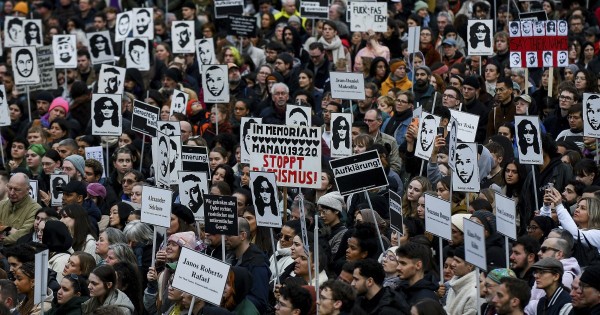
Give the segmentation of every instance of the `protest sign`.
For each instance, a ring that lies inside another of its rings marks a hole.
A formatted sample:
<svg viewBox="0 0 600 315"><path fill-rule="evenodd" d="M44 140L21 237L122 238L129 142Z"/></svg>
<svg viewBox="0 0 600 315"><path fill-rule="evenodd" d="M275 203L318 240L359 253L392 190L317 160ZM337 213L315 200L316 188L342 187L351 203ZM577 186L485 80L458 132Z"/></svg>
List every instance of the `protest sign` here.
<svg viewBox="0 0 600 315"><path fill-rule="evenodd" d="M133 29L133 19L134 19L132 11L126 11L117 14L116 19L117 20L115 30L115 42L121 42L125 40L125 39Z"/></svg>
<svg viewBox="0 0 600 315"><path fill-rule="evenodd" d="M419 26L415 26L413 27L409 27L408 36L408 54L412 54L416 53L420 51L419 44L420 46L420 35L421 27Z"/></svg>
<svg viewBox="0 0 600 315"><path fill-rule="evenodd" d="M28 47L16 47L11 50L12 69L15 69L14 74L14 80L16 85L30 85L40 83L39 69L38 65L37 50L33 45Z"/></svg>
<svg viewBox="0 0 600 315"><path fill-rule="evenodd" d="M185 115L186 114L188 99L189 101L189 96L186 92L176 89L174 89L171 98L170 116L171 116L175 113L180 113Z"/></svg>
<svg viewBox="0 0 600 315"><path fill-rule="evenodd" d="M347 99L352 100L365 100L364 81L364 77L362 73L333 72L330 72L331 94L333 98Z"/></svg>
<svg viewBox="0 0 600 315"><path fill-rule="evenodd" d="M215 305L219 305L223 297L223 293L228 276L230 266L227 264L211 257L195 251L186 247L182 247L177 266L172 283L173 288L183 291L195 296L200 297L204 300Z"/></svg>
<svg viewBox="0 0 600 315"><path fill-rule="evenodd" d="M452 174L453 191L470 192L479 192L480 188L480 184L478 162L478 151L476 143L460 143L456 146L455 165L455 170Z"/></svg>
<svg viewBox="0 0 600 315"><path fill-rule="evenodd" d="M76 35L57 34L52 37L52 49L54 56L54 65L55 69L73 69L77 67L76 39Z"/></svg>
<svg viewBox="0 0 600 315"><path fill-rule="evenodd" d="M456 110L450 110L452 117L456 120L457 124L457 139L462 142L475 142L475 139L479 122L480 116Z"/></svg>
<svg viewBox="0 0 600 315"><path fill-rule="evenodd" d="M115 60L115 56L114 51L112 46L111 37L108 30L99 32L86 33L86 36L89 43L89 49L91 60L91 62L93 65L105 63L113 63Z"/></svg>
<svg viewBox="0 0 600 315"><path fill-rule="evenodd" d="M286 115L285 124L289 126L311 126L311 108L306 106L301 106L288 104L286 107Z"/></svg>
<svg viewBox="0 0 600 315"><path fill-rule="evenodd" d="M131 129L151 137L156 137L157 131L157 122L160 116L160 108L137 100L134 100L132 116L131 123Z"/></svg>
<svg viewBox="0 0 600 315"><path fill-rule="evenodd" d="M172 193L170 190L149 186L143 186L142 191L141 221L141 222L158 226L169 228L171 217Z"/></svg>
<svg viewBox="0 0 600 315"><path fill-rule="evenodd" d="M4 85L0 85L0 127L5 126L10 126L12 122L11 121L9 111L8 99L6 93L5 87Z"/></svg>
<svg viewBox="0 0 600 315"><path fill-rule="evenodd" d="M170 152L173 148L169 137L157 130L157 136L154 138L152 138L152 157L153 157L156 182L156 186L166 188L170 186L171 153Z"/></svg>
<svg viewBox="0 0 600 315"><path fill-rule="evenodd" d="M182 170L187 171L206 172L209 179L211 178L209 162L208 157L208 150L206 147L194 146L182 146L182 154L181 158L182 162Z"/></svg>
<svg viewBox="0 0 600 315"><path fill-rule="evenodd" d="M37 64L39 76L39 83L35 84L29 85L29 92L44 90L50 90L57 89L58 85L57 84L56 68L54 66L54 54L51 46L43 46L41 47L37 47ZM17 87L20 92L22 87ZM23 93L25 93L25 89L23 89Z"/></svg>
<svg viewBox="0 0 600 315"><path fill-rule="evenodd" d="M103 148L100 146L95 146L93 147L86 147L85 150L85 159L93 159L99 162L104 166L105 164L104 159ZM103 167L103 173L102 177L106 177L106 167Z"/></svg>
<svg viewBox="0 0 600 315"><path fill-rule="evenodd" d="M252 145L251 128L252 124L257 123L262 123L262 118L246 117L242 117L240 124L241 128L240 129L240 142L241 163L250 163L250 153Z"/></svg>
<svg viewBox="0 0 600 315"><path fill-rule="evenodd" d="M230 15L242 15L244 8L244 0L215 0L214 3L215 14L215 18L219 19L226 18Z"/></svg>
<svg viewBox="0 0 600 315"><path fill-rule="evenodd" d="M228 22L229 34L242 37L252 37L256 36L256 30L257 26L256 21L256 17L252 16L234 15L228 15Z"/></svg>
<svg viewBox="0 0 600 315"><path fill-rule="evenodd" d="M45 299L48 293L48 270L49 250L47 249L35 254L35 274L34 297L34 304L42 303Z"/></svg>
<svg viewBox="0 0 600 315"><path fill-rule="evenodd" d="M122 111L121 109L122 101L121 102L122 94L93 94L92 97L92 135L109 136L120 136L122 132Z"/></svg>
<svg viewBox="0 0 600 315"><path fill-rule="evenodd" d="M490 56L494 54L493 39L493 19L485 20L477 20L469 19L468 22L467 33L468 45L467 49L469 55L475 55Z"/></svg>
<svg viewBox="0 0 600 315"><path fill-rule="evenodd" d="M487 266L486 249L484 229L483 225L463 217L464 237L465 260L483 270L487 270Z"/></svg>
<svg viewBox="0 0 600 315"><path fill-rule="evenodd" d="M202 71L202 65L210 65L215 63L216 59L214 42L213 38L206 38L202 39L196 39L196 56L198 63L199 71Z"/></svg>
<svg viewBox="0 0 600 315"><path fill-rule="evenodd" d="M584 124L584 136L598 138L600 138L600 94L584 93L583 96L583 108L582 112Z"/></svg>
<svg viewBox="0 0 600 315"><path fill-rule="evenodd" d="M209 193L209 184L206 172L199 172L179 171L180 182L178 186L180 203L188 207L194 214L195 219L198 221L204 221L204 195Z"/></svg>
<svg viewBox="0 0 600 315"><path fill-rule="evenodd" d="M69 182L69 176L65 174L50 174L50 184L51 206L62 206L62 202L63 196L62 188Z"/></svg>
<svg viewBox="0 0 600 315"><path fill-rule="evenodd" d="M202 85L204 93L204 103L220 103L224 102L228 104L230 95L229 94L228 67L227 65L202 65Z"/></svg>
<svg viewBox="0 0 600 315"><path fill-rule="evenodd" d="M171 25L171 29L172 45L173 53L195 53L195 26L194 21L174 21Z"/></svg>
<svg viewBox="0 0 600 315"><path fill-rule="evenodd" d="M133 8L133 25L134 23L133 31L133 35L137 38L154 39L154 12L153 8Z"/></svg>
<svg viewBox="0 0 600 315"><path fill-rule="evenodd" d="M450 129L449 134L449 152L448 163L451 169L455 171L455 155L457 143L458 123L456 119L453 117L451 117L449 125Z"/></svg>
<svg viewBox="0 0 600 315"><path fill-rule="evenodd" d="M352 113L332 113L330 121L331 140L330 147L330 156L333 158L347 157L352 155L352 138L351 134L352 118Z"/></svg>
<svg viewBox="0 0 600 315"><path fill-rule="evenodd" d="M252 124L250 164L251 170L258 171L275 172L278 186L290 187L317 188L321 186L321 127L313 127L287 126L263 124Z"/></svg>
<svg viewBox="0 0 600 315"><path fill-rule="evenodd" d="M403 227L402 204L402 197L396 193L390 190L389 193L389 211L390 225L392 229L394 229L401 237L403 234Z"/></svg>
<svg viewBox="0 0 600 315"><path fill-rule="evenodd" d="M180 136L181 134L181 127L179 122L177 121L160 121L156 124L158 124L158 130L168 136Z"/></svg>
<svg viewBox="0 0 600 315"><path fill-rule="evenodd" d="M300 1L300 15L304 18L325 19L329 18L328 14L329 4L329 0L315 0L313 1Z"/></svg>
<svg viewBox="0 0 600 315"><path fill-rule="evenodd" d="M237 236L238 234L237 197L206 194L204 197L205 206L204 207L205 230L207 233L214 234Z"/></svg>
<svg viewBox="0 0 600 315"><path fill-rule="evenodd" d="M35 201L37 202L38 200L38 189L39 185L38 184L38 180L29 180L29 188L28 193L31 198Z"/></svg>
<svg viewBox="0 0 600 315"><path fill-rule="evenodd" d="M516 229L516 204L514 200L503 195L495 192L496 216L496 227L498 232L505 236L514 240L516 240L517 236Z"/></svg>
<svg viewBox="0 0 600 315"><path fill-rule="evenodd" d="M444 239L449 240L451 239L451 206L450 202L437 197L427 193L425 195L425 230Z"/></svg>
<svg viewBox="0 0 600 315"><path fill-rule="evenodd" d="M251 189L253 202L256 210L256 221L258 226L263 226L272 228L274 227L278 228L281 227L282 222L279 210L279 204L275 174L266 172L250 172L250 187Z"/></svg>
<svg viewBox="0 0 600 315"><path fill-rule="evenodd" d="M415 144L415 156L427 160L429 160L433 151L434 147L435 140L437 135L437 129L440 123L441 117L433 115L426 112L422 112L421 117L419 121L417 140Z"/></svg>
<svg viewBox="0 0 600 315"><path fill-rule="evenodd" d="M176 185L179 179L178 176L178 172L182 170L182 162L180 153L182 145L181 144L181 136L168 136L170 146L169 155L169 172L170 184Z"/></svg>
<svg viewBox="0 0 600 315"><path fill-rule="evenodd" d="M519 162L522 164L543 164L543 158L540 128L539 117L535 116L515 116L515 136L517 144L519 156Z"/></svg>
<svg viewBox="0 0 600 315"><path fill-rule="evenodd" d="M42 19L25 19L23 25L24 23L24 38L23 45L26 46L42 47L44 43L43 44L42 25Z"/></svg>
<svg viewBox="0 0 600 315"><path fill-rule="evenodd" d="M23 30L24 24L24 19L20 17L6 16L4 20L4 28L3 28L5 36L4 37L4 48L7 48L24 46L24 34Z"/></svg>
<svg viewBox="0 0 600 315"><path fill-rule="evenodd" d="M137 69L141 71L146 71L150 70L150 55L149 51L152 49L149 45L147 38L134 38L128 37L125 41L125 52L126 64L127 68L133 68Z"/></svg>
<svg viewBox="0 0 600 315"><path fill-rule="evenodd" d="M387 17L388 13L387 8L387 3L383 2L363 2L353 1L349 3L350 17L350 26L352 32L366 32L370 30L377 32L387 32Z"/></svg>
<svg viewBox="0 0 600 315"><path fill-rule="evenodd" d="M541 67L542 65L553 67L565 67L568 63L568 39L567 35L568 27L566 21L558 20L542 21L523 20L509 22L510 50L510 67Z"/></svg>
<svg viewBox="0 0 600 315"><path fill-rule="evenodd" d="M99 77L97 84L97 93L112 94L122 94L124 89L124 85L125 79L126 69L121 67L117 67L105 64L102 64L101 67Z"/></svg>
<svg viewBox="0 0 600 315"><path fill-rule="evenodd" d="M335 181L339 191L343 195L363 191L388 185L388 181L380 159L377 150L373 150L359 154L330 161L330 165L334 175Z"/></svg>

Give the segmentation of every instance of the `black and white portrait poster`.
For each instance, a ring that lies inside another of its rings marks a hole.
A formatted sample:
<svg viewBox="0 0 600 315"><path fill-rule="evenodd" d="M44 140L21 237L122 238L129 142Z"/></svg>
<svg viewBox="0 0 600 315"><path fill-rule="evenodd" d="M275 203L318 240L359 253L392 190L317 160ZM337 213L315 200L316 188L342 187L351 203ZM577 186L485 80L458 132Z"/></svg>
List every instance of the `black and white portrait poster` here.
<svg viewBox="0 0 600 315"><path fill-rule="evenodd" d="M183 145L181 152L182 166L182 170L185 171L206 172L208 179L211 178L209 162L208 155L208 150L206 147L198 146L187 146Z"/></svg>
<svg viewBox="0 0 600 315"><path fill-rule="evenodd" d="M543 67L552 67L554 58L553 57L553 51L543 51L542 54Z"/></svg>
<svg viewBox="0 0 600 315"><path fill-rule="evenodd" d="M4 48L17 47L24 46L24 28L25 20L21 18L17 17L10 16L6 16L4 22Z"/></svg>
<svg viewBox="0 0 600 315"><path fill-rule="evenodd" d="M153 12L153 8L134 8L133 10L134 24L133 33L134 37L141 37L149 39L154 39L154 31Z"/></svg>
<svg viewBox="0 0 600 315"><path fill-rule="evenodd" d="M201 172L179 171L179 186L178 184L180 204L187 206L194 214L196 220L204 221L204 199L203 195L209 193L209 187L207 172Z"/></svg>
<svg viewBox="0 0 600 315"><path fill-rule="evenodd" d="M181 136L169 136L170 145L169 150L169 176L171 184L177 184L179 178L177 173L182 170L181 149L182 144L181 143Z"/></svg>
<svg viewBox="0 0 600 315"><path fill-rule="evenodd" d="M537 52L535 51L529 51L527 52L526 53L526 64L528 68L533 68L538 67L538 63Z"/></svg>
<svg viewBox="0 0 600 315"><path fill-rule="evenodd" d="M527 20L523 20L525 21L520 21L521 23L521 36L524 37L533 36L533 21Z"/></svg>
<svg viewBox="0 0 600 315"><path fill-rule="evenodd" d="M510 55L510 67L514 68L515 67L522 67L522 61L521 52L511 52Z"/></svg>
<svg viewBox="0 0 600 315"><path fill-rule="evenodd" d="M0 85L0 126L10 126L11 124L10 116L9 111L8 97L7 97L4 85Z"/></svg>
<svg viewBox="0 0 600 315"><path fill-rule="evenodd" d="M543 164L543 159L541 139L539 118L536 116L515 116L515 130L518 148L519 162L522 164Z"/></svg>
<svg viewBox="0 0 600 315"><path fill-rule="evenodd" d="M278 206L279 204L276 181L275 174L267 172L250 172L250 187L251 189L253 202L256 210L256 217L257 225L273 228L277 227L281 227L282 221Z"/></svg>
<svg viewBox="0 0 600 315"><path fill-rule="evenodd" d="M567 21L563 20L559 20L557 23L557 35L560 36L567 36L568 34L568 26Z"/></svg>
<svg viewBox="0 0 600 315"><path fill-rule="evenodd" d="M509 25L509 33L510 37L520 37L521 35L520 26L520 22L518 21L511 21Z"/></svg>
<svg viewBox="0 0 600 315"><path fill-rule="evenodd" d="M534 36L545 36L546 34L546 28L545 21L535 21L534 24Z"/></svg>
<svg viewBox="0 0 600 315"><path fill-rule="evenodd" d="M102 64L99 75L98 84L98 93L112 94L123 94L125 77L126 69L124 68L109 65L105 64Z"/></svg>
<svg viewBox="0 0 600 315"><path fill-rule="evenodd" d="M53 43L54 63L56 69L73 69L77 67L76 40L76 35L64 35L54 35L52 39L53 39Z"/></svg>
<svg viewBox="0 0 600 315"><path fill-rule="evenodd" d="M252 143L252 138L250 135L252 128L252 124L257 123L262 123L262 118L252 117L242 117L240 125L240 145L241 159L241 163L250 163L250 155Z"/></svg>
<svg viewBox="0 0 600 315"><path fill-rule="evenodd" d="M546 32L545 30L546 35L550 36L554 36L557 34L556 27L556 21L552 20L548 20L550 21L545 21L546 28L545 26Z"/></svg>
<svg viewBox="0 0 600 315"><path fill-rule="evenodd" d="M31 198L36 201L38 201L38 180L29 180L29 188L28 193Z"/></svg>
<svg viewBox="0 0 600 315"><path fill-rule="evenodd" d="M564 50L565 51L558 51L557 55L557 59L558 67L564 67L568 66L569 62L568 61L568 51Z"/></svg>
<svg viewBox="0 0 600 315"><path fill-rule="evenodd" d="M194 21L173 21L171 27L171 33L172 47L173 53L195 53L195 40L194 25Z"/></svg>
<svg viewBox="0 0 600 315"><path fill-rule="evenodd" d="M448 163L452 170L455 170L455 153L457 144L458 128L458 123L454 117L451 117L450 122L448 126L449 130L449 143L448 141L449 152Z"/></svg>
<svg viewBox="0 0 600 315"><path fill-rule="evenodd" d="M469 192L479 192L480 188L479 172L478 167L478 159L477 161L478 152L476 143L460 143L456 145L455 166L456 170L452 174L453 189L456 191Z"/></svg>
<svg viewBox="0 0 600 315"><path fill-rule="evenodd" d="M152 140L152 152L155 170L156 183L158 187L166 188L170 187L170 152L172 145L169 137L157 130L157 135Z"/></svg>
<svg viewBox="0 0 600 315"><path fill-rule="evenodd" d="M15 84L20 85L25 85L38 84L40 81L37 56L37 51L35 47L31 46L32 47L17 47L11 50L12 68L13 66L14 74Z"/></svg>
<svg viewBox="0 0 600 315"><path fill-rule="evenodd" d="M204 91L204 103L225 103L229 102L229 93L228 70L228 65L202 65L202 87Z"/></svg>
<svg viewBox="0 0 600 315"><path fill-rule="evenodd" d="M30 46L41 47L43 46L42 25L42 21L39 19L30 19L24 21L24 39L23 46Z"/></svg>
<svg viewBox="0 0 600 315"><path fill-rule="evenodd" d="M141 71L148 71L150 68L150 58L148 44L148 40L145 38L126 38L125 43L125 50L126 64L127 68L133 68L137 69Z"/></svg>
<svg viewBox="0 0 600 315"><path fill-rule="evenodd" d="M351 133L352 119L352 113L332 113L331 116L330 127L331 135L330 154L332 158L347 157L352 155L352 137Z"/></svg>
<svg viewBox="0 0 600 315"><path fill-rule="evenodd" d="M583 96L583 111L582 111L584 123L584 136L598 138L600 138L600 94L592 93L584 93Z"/></svg>
<svg viewBox="0 0 600 315"><path fill-rule="evenodd" d="M89 45L89 49L91 57L92 64L112 63L115 61L113 48L109 31L102 31L100 32L95 32L86 34Z"/></svg>
<svg viewBox="0 0 600 315"><path fill-rule="evenodd" d="M62 200L63 194L62 189L69 181L69 176L65 174L50 174L50 184L51 206L62 206Z"/></svg>
<svg viewBox="0 0 600 315"><path fill-rule="evenodd" d="M487 20L469 20L467 29L468 33L467 35L468 41L468 49L469 55L493 55L494 51L493 46L493 19Z"/></svg>
<svg viewBox="0 0 600 315"><path fill-rule="evenodd" d="M158 124L158 130L163 133L170 137L171 136L180 136L181 134L181 127L179 122L173 121L160 121L156 124Z"/></svg>
<svg viewBox="0 0 600 315"><path fill-rule="evenodd" d="M440 124L441 118L438 116L430 114L426 112L423 112L419 121L417 139L415 146L415 156L426 160L430 159L434 146L435 141L437 134L437 128Z"/></svg>
<svg viewBox="0 0 600 315"><path fill-rule="evenodd" d="M174 89L171 98L171 102L170 113L171 117L174 113L181 113L185 115L186 114L188 99L189 101L189 96L186 92L176 89Z"/></svg>
<svg viewBox="0 0 600 315"><path fill-rule="evenodd" d="M140 132L144 134L152 137L156 137L157 129L158 128L157 124L160 114L160 108L137 100L134 100L132 116L131 123L131 129L135 131Z"/></svg>
<svg viewBox="0 0 600 315"><path fill-rule="evenodd" d="M202 39L195 40L196 46L196 55L200 69L200 72L203 65L210 65L215 63L216 59L215 52L215 48L213 38L206 38Z"/></svg>
<svg viewBox="0 0 600 315"><path fill-rule="evenodd" d="M291 126L295 125L298 126L302 126L306 127L311 126L311 108L306 106L301 106L288 104L286 107L286 125Z"/></svg>
<svg viewBox="0 0 600 315"><path fill-rule="evenodd" d="M122 121L121 116L122 94L92 94L92 135L111 136L120 136L122 132Z"/></svg>
<svg viewBox="0 0 600 315"><path fill-rule="evenodd" d="M125 11L127 12L118 13L116 18L117 20L115 30L115 42L121 42L125 40L128 36L132 30L134 17L132 11Z"/></svg>

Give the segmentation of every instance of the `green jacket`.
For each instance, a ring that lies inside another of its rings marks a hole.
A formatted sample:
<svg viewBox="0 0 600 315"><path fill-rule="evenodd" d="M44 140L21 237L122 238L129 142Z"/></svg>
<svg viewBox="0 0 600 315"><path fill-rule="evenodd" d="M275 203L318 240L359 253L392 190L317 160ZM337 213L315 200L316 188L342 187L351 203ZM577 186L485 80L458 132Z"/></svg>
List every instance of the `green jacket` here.
<svg viewBox="0 0 600 315"><path fill-rule="evenodd" d="M27 195L24 199L14 204L9 200L7 200L0 202L0 226L10 227L18 230L16 232L6 237L3 241L4 245L14 245L18 239L30 232L33 226L35 218L35 212L42 207Z"/></svg>

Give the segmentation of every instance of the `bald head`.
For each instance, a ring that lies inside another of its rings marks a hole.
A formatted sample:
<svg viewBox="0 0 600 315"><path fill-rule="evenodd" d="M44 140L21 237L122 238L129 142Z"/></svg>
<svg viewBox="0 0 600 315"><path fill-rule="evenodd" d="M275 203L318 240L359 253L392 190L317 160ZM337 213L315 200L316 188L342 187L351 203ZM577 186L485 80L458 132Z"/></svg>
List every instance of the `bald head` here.
<svg viewBox="0 0 600 315"><path fill-rule="evenodd" d="M27 197L29 197L28 191L29 189L29 180L28 176L23 173L16 173L12 175L7 185L9 195L9 199L12 203L16 203L21 201Z"/></svg>

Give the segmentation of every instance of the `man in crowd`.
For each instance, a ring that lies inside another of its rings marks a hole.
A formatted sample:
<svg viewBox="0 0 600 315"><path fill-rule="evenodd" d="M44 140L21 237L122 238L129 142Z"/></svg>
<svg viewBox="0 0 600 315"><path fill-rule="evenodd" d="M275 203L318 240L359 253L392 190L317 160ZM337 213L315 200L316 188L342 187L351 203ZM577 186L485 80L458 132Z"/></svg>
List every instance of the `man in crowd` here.
<svg viewBox="0 0 600 315"><path fill-rule="evenodd" d="M405 300L397 293L388 287L382 286L385 275L382 265L373 259L365 259L357 262L353 274L352 286L356 293L357 297L355 305L368 314L398 314L398 311L407 313L408 307Z"/></svg>
<svg viewBox="0 0 600 315"><path fill-rule="evenodd" d="M11 176L7 186L8 190L8 200L0 202L0 229L3 233L0 236L0 242L5 246L14 245L17 240L29 232L33 226L35 212L42 207L29 196L29 179L25 173L16 173Z"/></svg>

